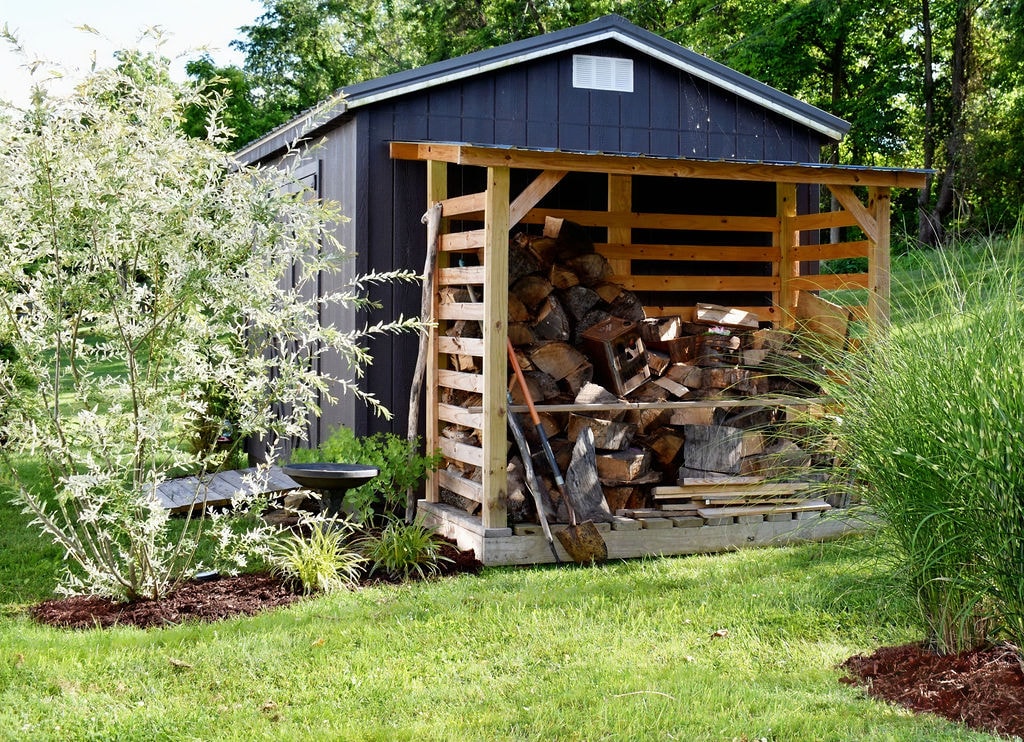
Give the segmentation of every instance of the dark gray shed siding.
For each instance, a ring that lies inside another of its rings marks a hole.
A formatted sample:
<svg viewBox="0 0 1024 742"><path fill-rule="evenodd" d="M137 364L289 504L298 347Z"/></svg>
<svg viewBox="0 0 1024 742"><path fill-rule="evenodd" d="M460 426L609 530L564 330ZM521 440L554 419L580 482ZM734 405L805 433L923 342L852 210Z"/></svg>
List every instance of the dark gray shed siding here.
<svg viewBox="0 0 1024 742"><path fill-rule="evenodd" d="M390 141L425 140L708 159L817 162L826 136L616 42L607 41L352 110L358 126L358 171L360 218L355 234L360 270L406 267L422 270L425 233L418 219L425 209L425 169L420 163L391 161L388 148ZM396 425L369 416L359 407L350 421L329 411L325 424L349 423L360 434L382 430L404 431L416 345L414 337L373 343L374 363L365 385L395 413ZM579 53L632 58L634 65L634 93L620 93L572 88L572 56ZM392 314L418 314L420 302L419 287L405 285L374 292ZM801 210L808 210L817 194L803 188ZM458 176L454 173L449 187L454 196L460 191Z"/></svg>

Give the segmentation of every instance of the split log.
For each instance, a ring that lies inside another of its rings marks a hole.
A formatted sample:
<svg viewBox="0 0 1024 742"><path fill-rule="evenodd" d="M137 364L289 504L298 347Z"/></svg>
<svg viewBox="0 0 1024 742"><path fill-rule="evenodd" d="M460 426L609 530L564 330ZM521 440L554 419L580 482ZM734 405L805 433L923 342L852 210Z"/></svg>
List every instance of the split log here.
<svg viewBox="0 0 1024 742"><path fill-rule="evenodd" d="M560 297L567 313L578 323L601 301L600 296L591 289L577 284L560 292Z"/></svg>
<svg viewBox="0 0 1024 742"><path fill-rule="evenodd" d="M606 486L603 489L605 500L611 512L616 513L621 510L646 507L647 501L646 492L644 488L629 485L623 486Z"/></svg>
<svg viewBox="0 0 1024 742"><path fill-rule="evenodd" d="M539 306L552 292L554 288L546 278L535 274L531 274L517 280L511 290L528 309L535 311Z"/></svg>
<svg viewBox="0 0 1024 742"><path fill-rule="evenodd" d="M603 282L593 287L592 287L605 303L609 304L613 303L618 296L625 290L620 284L608 282Z"/></svg>
<svg viewBox="0 0 1024 742"><path fill-rule="evenodd" d="M611 315L627 320L638 322L642 321L646 317L643 307L643 303L635 293L624 289L609 306L608 311Z"/></svg>
<svg viewBox="0 0 1024 742"><path fill-rule="evenodd" d="M618 397L601 385L589 383L581 388L573 401L577 404L613 404L621 401ZM621 420L626 414L626 410L606 410L589 412L587 413L591 417L614 421Z"/></svg>
<svg viewBox="0 0 1024 742"><path fill-rule="evenodd" d="M624 450L631 444L636 433L636 426L629 423L617 422L586 416L571 414L569 419L568 432L568 439L575 441L586 430L590 429L593 439L595 448L603 450Z"/></svg>
<svg viewBox="0 0 1024 742"><path fill-rule="evenodd" d="M581 284L590 287L595 287L608 279L612 274L612 270L606 258L599 254L593 253L583 254L565 260L565 265L577 275Z"/></svg>
<svg viewBox="0 0 1024 742"><path fill-rule="evenodd" d="M734 367L721 367L716 366L704 368L703 383L705 388L726 390L739 395L752 395L757 393L757 388L755 377L746 369Z"/></svg>
<svg viewBox="0 0 1024 742"><path fill-rule="evenodd" d="M527 354L531 365L547 373L558 382L585 367L593 368L585 355L567 343L555 341L548 341L531 346ZM583 384L578 385L582 389Z"/></svg>
<svg viewBox="0 0 1024 742"><path fill-rule="evenodd" d="M537 340L529 324L525 322L510 322L508 328L508 339L516 346L524 346L533 344Z"/></svg>
<svg viewBox="0 0 1024 742"><path fill-rule="evenodd" d="M642 479L651 473L651 452L645 449L633 448L602 455L596 457L598 474L602 480L606 480L625 483L632 482Z"/></svg>
<svg viewBox="0 0 1024 742"><path fill-rule="evenodd" d="M672 363L692 363L696 361L700 344L698 336L687 336L668 340L665 345Z"/></svg>
<svg viewBox="0 0 1024 742"><path fill-rule="evenodd" d="M556 381L547 373L537 370L523 371L525 381L534 401L541 402L558 398L561 393ZM525 397L519 385L510 379L510 393L514 404L521 405L526 403Z"/></svg>
<svg viewBox="0 0 1024 742"><path fill-rule="evenodd" d="M543 262L534 249L530 237L521 233L516 235L510 243L509 252L509 284L512 285L522 277L539 272L543 269Z"/></svg>
<svg viewBox="0 0 1024 742"><path fill-rule="evenodd" d="M693 408L679 408L672 411L668 422L673 426L687 426L692 425L709 426L714 424L714 418L715 408L709 407L697 407Z"/></svg>
<svg viewBox="0 0 1024 742"><path fill-rule="evenodd" d="M560 382L566 392L572 396L576 396L582 388L592 381L594 373L594 368L592 364L588 362L576 369L565 377Z"/></svg>
<svg viewBox="0 0 1024 742"><path fill-rule="evenodd" d="M572 342L579 345L583 340L583 335L592 328L611 319L612 315L600 308L594 308L586 313L576 324L572 336Z"/></svg>
<svg viewBox="0 0 1024 742"><path fill-rule="evenodd" d="M681 318L677 316L670 316L666 317L660 317L646 318L640 322L641 336L647 347L664 348L667 342L680 337L681 331Z"/></svg>
<svg viewBox="0 0 1024 742"><path fill-rule="evenodd" d="M684 448L684 466L680 470L679 478L692 477L698 478L713 475L739 475L742 456L742 429L721 425L709 426L685 426L683 430L686 441Z"/></svg>
<svg viewBox="0 0 1024 742"><path fill-rule="evenodd" d="M673 472L677 469L682 457L685 439L681 431L669 427L665 427L655 431L644 439L644 444L652 451L658 470L665 472Z"/></svg>
<svg viewBox="0 0 1024 742"><path fill-rule="evenodd" d="M647 348L648 365L653 375L661 376L670 366L672 362L668 354L663 353Z"/></svg>
<svg viewBox="0 0 1024 742"><path fill-rule="evenodd" d="M695 363L701 366L725 365L730 366L738 364L740 360L738 353L741 347L741 339L734 335L706 334L700 336Z"/></svg>
<svg viewBox="0 0 1024 742"><path fill-rule="evenodd" d="M728 327L746 330L757 330L759 326L759 319L756 314L740 309L711 304L698 303L696 306L694 320L697 324Z"/></svg>
<svg viewBox="0 0 1024 742"><path fill-rule="evenodd" d="M637 425L639 434L645 434L665 423L671 414L669 410L649 409L642 410L630 410L626 417L628 421ZM627 400L635 402L663 402L667 400L669 395L668 391L652 382L648 382L627 395Z"/></svg>
<svg viewBox="0 0 1024 742"><path fill-rule="evenodd" d="M576 441L573 451L572 459L566 474L566 488L578 521L610 522L613 518L604 497L598 475L599 471L592 432L588 429L584 429Z"/></svg>
<svg viewBox="0 0 1024 742"><path fill-rule="evenodd" d="M549 280L556 289L563 290L579 285L579 279L575 272L570 269L558 264L554 264L549 273Z"/></svg>
<svg viewBox="0 0 1024 742"><path fill-rule="evenodd" d="M570 337L571 325L568 317L560 301L553 295L549 295L541 304L537 312L537 319L531 327L534 336L539 340L546 340L567 341Z"/></svg>
<svg viewBox="0 0 1024 742"><path fill-rule="evenodd" d="M699 389L704 387L704 378L703 369L698 366L683 364L674 364L665 372L664 376L691 389Z"/></svg>
<svg viewBox="0 0 1024 742"><path fill-rule="evenodd" d="M659 378L653 380L653 383L667 390L671 396L677 399L683 399L690 395L690 389L687 387L669 378Z"/></svg>
<svg viewBox="0 0 1024 742"><path fill-rule="evenodd" d="M554 238L557 246L555 254L557 262L564 262L575 257L587 254L594 254L594 245L585 228L574 222L560 218L552 217L545 217L544 236L548 238Z"/></svg>
<svg viewBox="0 0 1024 742"><path fill-rule="evenodd" d="M519 297L514 293L510 292L508 296L508 318L510 323L519 322L528 322L532 320L533 316Z"/></svg>

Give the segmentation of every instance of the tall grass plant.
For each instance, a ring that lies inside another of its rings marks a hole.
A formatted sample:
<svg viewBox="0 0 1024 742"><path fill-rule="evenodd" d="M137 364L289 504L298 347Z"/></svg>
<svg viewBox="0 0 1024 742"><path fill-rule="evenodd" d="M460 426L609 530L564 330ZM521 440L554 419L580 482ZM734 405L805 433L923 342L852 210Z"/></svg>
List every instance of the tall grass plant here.
<svg viewBox="0 0 1024 742"><path fill-rule="evenodd" d="M842 385L832 381L830 391L841 404L834 431L862 497L885 522L905 586L915 602L934 646L941 651L959 651L1000 635L1024 647L1024 447L1024 245L1019 234L1012 239L962 247L923 264L912 286L899 287L898 324L891 332L846 359Z"/></svg>

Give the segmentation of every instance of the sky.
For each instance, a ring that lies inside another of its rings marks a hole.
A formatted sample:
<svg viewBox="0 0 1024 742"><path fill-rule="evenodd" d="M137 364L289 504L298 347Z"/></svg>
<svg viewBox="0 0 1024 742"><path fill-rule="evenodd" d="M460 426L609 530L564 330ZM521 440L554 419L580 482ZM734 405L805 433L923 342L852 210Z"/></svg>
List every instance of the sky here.
<svg viewBox="0 0 1024 742"><path fill-rule="evenodd" d="M198 47L207 46L210 54L218 64L242 64L242 56L227 45L239 36L238 27L252 24L264 11L264 5L257 0L166 0L152 3L138 0L0 0L0 27L4 24L15 33L28 54L27 58L13 53L6 41L0 39L0 98L22 105L27 101L32 79L25 67L28 59L55 62L72 74L67 77L81 76L90 69L94 52L99 67L110 66L113 62L112 53L117 49L139 46L138 39L146 27L161 26L166 34L162 53L174 61L172 73L177 80L185 80L184 63L201 55ZM101 35L75 30L83 24L96 29ZM48 63L40 67L40 74L54 66Z"/></svg>

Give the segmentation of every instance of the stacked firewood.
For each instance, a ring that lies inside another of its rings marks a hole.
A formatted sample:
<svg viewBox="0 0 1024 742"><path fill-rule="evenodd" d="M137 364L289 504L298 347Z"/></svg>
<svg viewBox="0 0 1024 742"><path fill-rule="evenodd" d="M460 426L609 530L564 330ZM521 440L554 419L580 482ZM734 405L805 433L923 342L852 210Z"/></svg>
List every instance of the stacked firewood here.
<svg viewBox="0 0 1024 742"><path fill-rule="evenodd" d="M807 466L829 464L829 453L809 449L802 438L808 434L784 407L770 403L733 406L730 401L772 394L813 395L817 390L803 380L812 361L794 347L791 334L761 328L757 316L739 309L699 304L691 322L676 316L646 318L640 297L615 282L609 262L596 252L582 227L557 219L548 219L543 237L515 236L509 247L509 337L563 473L571 468L574 444L586 428L592 432L596 470L609 514L635 515L656 507L683 511L770 501L773 492L780 504L788 504L805 485L776 491L753 485L768 481L808 479ZM508 511L511 522L536 521L533 501L526 488L520 451L509 449ZM564 523L567 512L548 476L544 496L550 518ZM478 431L449 424L441 435L478 446ZM449 403L467 407L480 406L479 396L452 390ZM448 335L479 336L478 322L462 322L449 327ZM526 414L519 417L534 454L540 454L540 443ZM456 370L473 371L480 359L464 355L453 359ZM526 399L510 373L509 388L513 405L522 405ZM448 289L441 301L467 301L464 289ZM453 464L464 478L479 481L479 472L464 464ZM714 486L732 482L731 495L716 500ZM548 475L542 457L536 457L536 471ZM751 495L745 499L735 493L745 488ZM702 402L698 405L666 404L683 401ZM686 490L694 482L702 488Z"/></svg>

